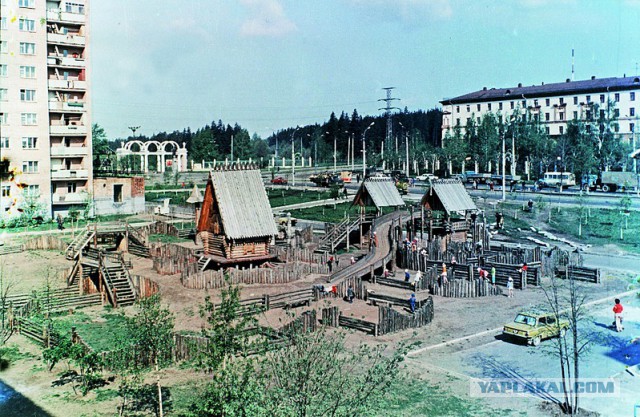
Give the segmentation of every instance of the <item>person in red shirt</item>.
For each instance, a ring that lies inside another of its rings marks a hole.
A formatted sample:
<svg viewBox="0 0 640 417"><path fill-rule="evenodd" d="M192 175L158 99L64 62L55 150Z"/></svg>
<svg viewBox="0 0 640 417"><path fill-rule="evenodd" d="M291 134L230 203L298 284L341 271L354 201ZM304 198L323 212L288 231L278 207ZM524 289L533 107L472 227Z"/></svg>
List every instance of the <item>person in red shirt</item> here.
<svg viewBox="0 0 640 417"><path fill-rule="evenodd" d="M622 317L623 307L619 299L615 299L615 304L613 308L614 315L614 319L615 327L617 332L621 332L624 328L622 325Z"/></svg>

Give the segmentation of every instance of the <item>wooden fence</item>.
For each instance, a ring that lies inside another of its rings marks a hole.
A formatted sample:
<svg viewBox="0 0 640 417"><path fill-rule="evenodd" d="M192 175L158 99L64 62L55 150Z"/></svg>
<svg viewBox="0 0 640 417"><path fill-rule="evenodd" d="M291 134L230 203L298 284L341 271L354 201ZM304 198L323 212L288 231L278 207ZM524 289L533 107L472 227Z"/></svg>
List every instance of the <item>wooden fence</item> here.
<svg viewBox="0 0 640 417"><path fill-rule="evenodd" d="M429 297L422 301L413 314L405 314L386 306L379 306L378 311L378 335L390 334L412 328L417 328L425 326L433 321L434 313L433 297Z"/></svg>
<svg viewBox="0 0 640 417"><path fill-rule="evenodd" d="M209 289L222 288L231 284L236 285L243 284L247 285L254 284L283 284L295 281L306 275L314 273L321 274L328 272L327 265L319 264L297 262L278 265L271 268L260 268L254 267L247 269L239 269L231 268L225 271L219 270L209 270L192 273L188 270L181 271L181 282L184 287L192 289Z"/></svg>
<svg viewBox="0 0 640 417"><path fill-rule="evenodd" d="M189 248L174 244L158 243L150 243L149 252L153 262L153 269L162 275L171 275L179 273L186 270L197 263L197 257L194 250Z"/></svg>
<svg viewBox="0 0 640 417"><path fill-rule="evenodd" d="M432 294L445 297L454 298L470 298L501 295L502 291L500 287L494 286L487 280L475 279L471 280L456 279L452 280L449 280L445 283L434 282L431 288Z"/></svg>
<svg viewBox="0 0 640 417"><path fill-rule="evenodd" d="M485 270L490 271L493 266L496 270L496 285L506 286L509 277L513 278L514 286L515 289L525 289L527 285L540 286L541 280L541 270L539 265L531 264L528 265L528 270L526 274L526 280L524 280L523 274L520 273L521 264L510 264L493 263L484 265Z"/></svg>
<svg viewBox="0 0 640 417"><path fill-rule="evenodd" d="M583 281L597 284L601 283L601 274L600 269L576 266L568 266L564 266L556 267L554 271L556 277L564 279L574 279L579 281Z"/></svg>
<svg viewBox="0 0 640 417"><path fill-rule="evenodd" d="M66 243L60 239L56 236L50 235L40 235L40 236L30 239L23 243L22 248L24 250L59 250L64 251L68 248L68 243Z"/></svg>
<svg viewBox="0 0 640 417"><path fill-rule="evenodd" d="M145 276L135 275L132 274L131 277L133 284L137 291L137 294L139 294L140 298L146 298L156 294L159 292L159 285L154 281Z"/></svg>

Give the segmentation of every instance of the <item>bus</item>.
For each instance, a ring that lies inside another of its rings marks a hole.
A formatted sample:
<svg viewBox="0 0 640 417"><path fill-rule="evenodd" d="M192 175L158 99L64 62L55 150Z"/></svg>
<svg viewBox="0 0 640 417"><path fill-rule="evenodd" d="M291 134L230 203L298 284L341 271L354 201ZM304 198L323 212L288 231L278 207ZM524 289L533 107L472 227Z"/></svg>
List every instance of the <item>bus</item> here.
<svg viewBox="0 0 640 417"><path fill-rule="evenodd" d="M538 181L539 186L542 188L547 187L569 187L577 185L576 184L575 174L569 172L545 172L543 178Z"/></svg>

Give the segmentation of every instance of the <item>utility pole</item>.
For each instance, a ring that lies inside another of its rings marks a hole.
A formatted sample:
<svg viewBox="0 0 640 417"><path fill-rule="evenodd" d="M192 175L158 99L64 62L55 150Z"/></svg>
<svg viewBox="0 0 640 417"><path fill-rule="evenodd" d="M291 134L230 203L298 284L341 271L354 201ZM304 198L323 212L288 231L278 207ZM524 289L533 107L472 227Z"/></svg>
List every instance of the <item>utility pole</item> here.
<svg viewBox="0 0 640 417"><path fill-rule="evenodd" d="M362 169L363 171L362 176L363 182L366 176L366 142L365 140L367 131L376 123L372 122L364 131L362 135L362 151L363 155L362 162Z"/></svg>
<svg viewBox="0 0 640 417"><path fill-rule="evenodd" d="M294 140L295 134L299 129L299 125L293 132L291 138L291 149L292 169L292 185L296 186L295 185L295 151L294 153L295 146L295 142Z"/></svg>
<svg viewBox="0 0 640 417"><path fill-rule="evenodd" d="M129 126L128 129L130 129L132 132L132 137L135 138L136 131L140 129L141 126Z"/></svg>
<svg viewBox="0 0 640 417"><path fill-rule="evenodd" d="M235 136L231 135L231 164L233 164L234 158L234 137Z"/></svg>
<svg viewBox="0 0 640 417"><path fill-rule="evenodd" d="M385 141L387 149L391 149L390 143L392 139L393 134L392 123L392 115L391 110L401 110L397 107L392 107L391 105L394 100L401 100L398 98L392 98L392 91L396 87L386 87L382 89L386 91L386 98L377 100L386 102L386 107L380 108L377 110L385 110L385 115L387 120L387 124ZM383 162L384 165L384 159Z"/></svg>

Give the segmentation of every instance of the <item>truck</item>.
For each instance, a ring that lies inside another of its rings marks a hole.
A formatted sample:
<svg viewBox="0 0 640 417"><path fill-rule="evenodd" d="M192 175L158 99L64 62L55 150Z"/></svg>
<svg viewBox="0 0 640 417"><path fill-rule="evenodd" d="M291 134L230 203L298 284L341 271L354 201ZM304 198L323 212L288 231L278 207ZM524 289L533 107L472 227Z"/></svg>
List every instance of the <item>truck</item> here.
<svg viewBox="0 0 640 417"><path fill-rule="evenodd" d="M590 174L584 174L581 180L581 188L585 191L594 191L600 189L605 192L614 192L619 189L623 190L637 188L638 186L638 176L632 172L610 171L600 172L600 175Z"/></svg>

